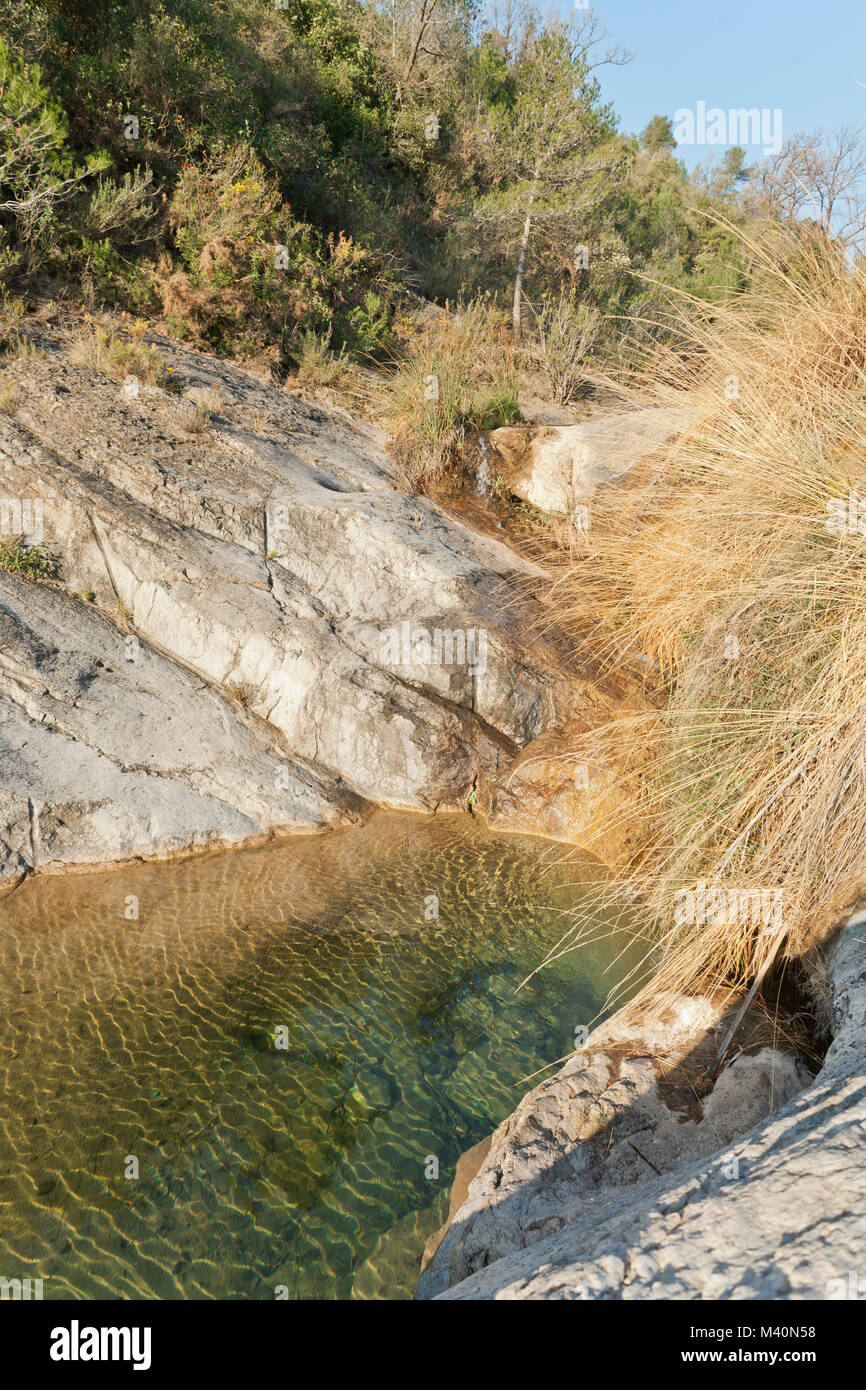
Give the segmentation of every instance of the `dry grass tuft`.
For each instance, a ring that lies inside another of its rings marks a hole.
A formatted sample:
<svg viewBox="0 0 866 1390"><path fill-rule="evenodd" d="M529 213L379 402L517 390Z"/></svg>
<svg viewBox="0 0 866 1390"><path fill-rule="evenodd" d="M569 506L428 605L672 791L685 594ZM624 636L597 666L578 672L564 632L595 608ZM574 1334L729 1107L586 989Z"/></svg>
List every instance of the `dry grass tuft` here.
<svg viewBox="0 0 866 1390"><path fill-rule="evenodd" d="M83 366L116 378L134 377L142 383L158 386L168 386L171 381L171 369L153 346L146 343L143 336L145 325L139 321L129 334L123 335L116 333L110 326L91 321L85 323L71 338L68 351L69 360L76 365Z"/></svg>
<svg viewBox="0 0 866 1390"><path fill-rule="evenodd" d="M17 383L12 379L0 376L0 414L13 415L17 412L20 402L20 389Z"/></svg>
<svg viewBox="0 0 866 1390"><path fill-rule="evenodd" d="M608 489L593 505L591 530L571 541L574 553L552 590L555 621L571 627L607 674L643 679L649 708L592 733L574 753L583 762L615 756L640 769L617 820L627 819L639 847L611 892L621 898L629 885L655 945L655 987L705 987L709 981L753 981L782 942L793 955L810 944L823 905L859 879L866 868L866 268L849 264L826 239L779 231L748 248L757 266L756 285L744 299L701 316L690 304L677 351L669 351L636 386L659 405L688 392L699 413L689 433L660 451L626 487ZM578 923L565 948L581 934Z"/></svg>

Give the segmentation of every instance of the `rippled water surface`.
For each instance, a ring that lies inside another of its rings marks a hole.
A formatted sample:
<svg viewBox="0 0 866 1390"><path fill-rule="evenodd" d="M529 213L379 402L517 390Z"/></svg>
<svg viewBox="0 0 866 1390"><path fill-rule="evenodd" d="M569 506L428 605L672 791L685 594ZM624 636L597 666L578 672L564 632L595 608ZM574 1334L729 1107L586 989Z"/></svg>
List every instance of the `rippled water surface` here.
<svg viewBox="0 0 866 1390"><path fill-rule="evenodd" d="M590 1021L630 959L625 932L563 958L515 995L515 987L565 929L564 911L579 906L599 869L580 854L524 837L494 836L468 818L379 815L363 827L169 865L140 865L107 873L36 879L0 901L0 1277L43 1278L44 1298L274 1298L279 1285L294 1297L411 1297L426 1237L441 1225L457 1157L505 1118L528 1086L521 1079L569 1050L575 1025Z"/></svg>

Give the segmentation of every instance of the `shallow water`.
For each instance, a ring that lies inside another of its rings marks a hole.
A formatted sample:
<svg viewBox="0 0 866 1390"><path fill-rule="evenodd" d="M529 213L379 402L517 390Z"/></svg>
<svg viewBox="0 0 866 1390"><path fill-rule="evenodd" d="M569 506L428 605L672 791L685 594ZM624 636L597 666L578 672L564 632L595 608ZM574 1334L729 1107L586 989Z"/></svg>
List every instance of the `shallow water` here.
<svg viewBox="0 0 866 1390"><path fill-rule="evenodd" d="M563 958L515 995L516 986L558 938L600 871L585 855L524 837L491 835L470 818L380 814L363 827L167 865L138 865L107 873L36 879L0 902L0 1277L43 1278L44 1298L262 1298L350 1298L411 1297L425 1240L441 1224L457 1157L506 1117L526 1089L525 1076L570 1050L574 1026L590 1022L631 957L626 931Z"/></svg>

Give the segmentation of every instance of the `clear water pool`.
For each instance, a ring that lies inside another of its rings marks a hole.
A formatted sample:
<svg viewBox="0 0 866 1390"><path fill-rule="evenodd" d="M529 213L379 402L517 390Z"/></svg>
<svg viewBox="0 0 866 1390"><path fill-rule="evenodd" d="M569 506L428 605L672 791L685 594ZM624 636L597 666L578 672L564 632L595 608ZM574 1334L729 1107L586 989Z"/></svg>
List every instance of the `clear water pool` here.
<svg viewBox="0 0 866 1390"><path fill-rule="evenodd" d="M457 1157L498 1125L528 1088L526 1076L571 1050L574 1026L590 1022L633 957L626 930L563 958L516 994L516 986L557 940L601 873L587 856L526 837L492 835L464 815L430 818L382 813L362 827L182 862L33 880L0 901L0 1276L43 1279L43 1298L254 1298L411 1298L426 1238L442 1224Z"/></svg>

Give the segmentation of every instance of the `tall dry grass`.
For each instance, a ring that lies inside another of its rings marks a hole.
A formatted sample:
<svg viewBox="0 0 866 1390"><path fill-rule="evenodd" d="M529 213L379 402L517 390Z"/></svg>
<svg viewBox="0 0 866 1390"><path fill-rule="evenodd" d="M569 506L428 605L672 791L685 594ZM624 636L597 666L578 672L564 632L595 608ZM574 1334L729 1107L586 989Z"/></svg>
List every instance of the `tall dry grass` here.
<svg viewBox="0 0 866 1390"><path fill-rule="evenodd" d="M495 308L478 298L445 315L409 342L396 363L391 384L391 431L389 447L408 485L421 491L435 483L450 466L468 433L514 423L519 419L519 372L512 347Z"/></svg>
<svg viewBox="0 0 866 1390"><path fill-rule="evenodd" d="M721 980L740 985L757 977L776 951L795 955L811 942L826 904L861 881L866 870L866 268L850 265L828 241L806 232L774 232L747 247L755 268L754 286L743 298L705 313L689 303L676 346L659 356L632 389L650 404L690 399L696 410L694 427L651 459L628 483L594 499L589 531L571 539L572 555L553 588L556 623L570 625L603 671L643 681L648 708L588 735L574 751L576 761L610 760L635 769L631 792L614 819L631 825L635 850L610 891L637 908L653 944L654 987L690 988ZM774 907L759 912L745 895L758 889ZM577 922L559 949L574 946L585 926ZM704 883L703 911L687 895Z"/></svg>

